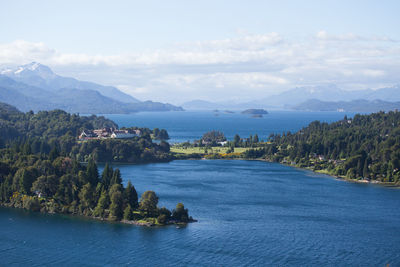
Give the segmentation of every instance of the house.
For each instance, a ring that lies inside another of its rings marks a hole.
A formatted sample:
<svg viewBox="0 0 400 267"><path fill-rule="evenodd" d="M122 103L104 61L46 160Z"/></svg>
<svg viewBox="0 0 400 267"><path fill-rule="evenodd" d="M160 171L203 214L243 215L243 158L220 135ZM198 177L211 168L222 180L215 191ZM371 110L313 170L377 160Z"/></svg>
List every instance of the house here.
<svg viewBox="0 0 400 267"><path fill-rule="evenodd" d="M141 135L141 131L137 129L138 130L118 130L111 128L101 128L103 129L87 130L83 130L79 137L80 140L99 139L116 138L121 139L132 138Z"/></svg>
<svg viewBox="0 0 400 267"><path fill-rule="evenodd" d="M228 142L226 141L222 141L217 143L221 145L221 146L225 146Z"/></svg>
<svg viewBox="0 0 400 267"><path fill-rule="evenodd" d="M111 134L111 138L122 139L132 138L138 136L136 133L137 132L131 133L127 130L116 130Z"/></svg>
<svg viewBox="0 0 400 267"><path fill-rule="evenodd" d="M96 135L93 131L89 130L83 130L79 137L79 139L84 140L92 139L97 138L97 133Z"/></svg>
<svg viewBox="0 0 400 267"><path fill-rule="evenodd" d="M98 138L106 138L110 137L113 131L113 129L111 128L104 128L102 129L97 129L92 131L97 135Z"/></svg>

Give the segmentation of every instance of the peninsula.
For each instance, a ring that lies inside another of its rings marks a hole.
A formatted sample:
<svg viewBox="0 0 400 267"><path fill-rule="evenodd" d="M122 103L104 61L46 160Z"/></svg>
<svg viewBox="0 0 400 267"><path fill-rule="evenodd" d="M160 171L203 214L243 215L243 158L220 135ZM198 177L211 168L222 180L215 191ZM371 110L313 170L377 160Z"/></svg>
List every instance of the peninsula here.
<svg viewBox="0 0 400 267"><path fill-rule="evenodd" d="M122 162L156 162L170 159L169 144L162 140L160 144L152 143L152 137L157 138L167 137L157 128L152 131L146 128L117 130L118 126L113 122L102 117L82 117L59 110L34 114L33 112L23 113L9 105L0 103L0 206L19 208L47 213L59 213L85 216L103 220L118 221L125 223L151 226L152 225L183 224L195 221L189 215L183 204L179 203L172 211L164 207L158 207L158 197L154 191L145 191L139 200L135 187L129 182L124 187L119 169L114 169L107 163L100 176L95 160L99 160ZM89 129L114 129L110 136L105 136L103 130L85 130ZM84 165L78 161L85 161L88 163ZM96 132L97 136L88 137ZM77 133L81 133L79 140Z"/></svg>
<svg viewBox="0 0 400 267"><path fill-rule="evenodd" d="M227 141L223 144L216 142L204 143L200 142L192 144L185 143L173 146L170 151L176 152L181 157L217 159L221 158L250 159L265 160L307 169L354 181L366 183L379 183L392 186L400 186L400 112L392 111L387 113L381 112L368 115L356 115L352 118L345 117L341 120L330 124L314 121L296 133L271 134L266 142L260 141L257 135L244 138L236 135L232 141Z"/></svg>

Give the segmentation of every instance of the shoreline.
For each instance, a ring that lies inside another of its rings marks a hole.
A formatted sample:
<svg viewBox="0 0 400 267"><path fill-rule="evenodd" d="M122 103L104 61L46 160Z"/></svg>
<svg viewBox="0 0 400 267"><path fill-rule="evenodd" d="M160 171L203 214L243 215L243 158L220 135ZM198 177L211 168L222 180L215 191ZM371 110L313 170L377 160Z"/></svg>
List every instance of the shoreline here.
<svg viewBox="0 0 400 267"><path fill-rule="evenodd" d="M378 185L386 187L395 188L400 188L400 185L397 185L391 182L383 182L376 180L358 179L354 179L348 178L344 176L338 176L333 174L326 170L314 170L310 168L312 167L301 167L289 164L287 164L280 162L276 162L263 158L256 158L252 159L246 158L208 158L204 157L204 154L198 154L202 157L198 158L188 158L184 159L180 158L174 159L177 160L237 160L256 161L260 161L267 162L276 163L287 166L304 170L310 171L314 173L323 174L327 175L333 178L338 180L342 180L347 182L363 184Z"/></svg>
<svg viewBox="0 0 400 267"><path fill-rule="evenodd" d="M325 170L314 170L310 168L312 167L301 167L293 165L283 163L279 162L276 162L276 163L291 167L298 168L298 169L310 171L314 173L323 174L331 177L337 180L346 181L346 182L362 184L377 185L394 188L400 188L400 185L397 185L391 182L382 182L377 180L357 179L353 179L342 176L335 175ZM269 162L274 162L264 159L254 159L257 160Z"/></svg>
<svg viewBox="0 0 400 267"><path fill-rule="evenodd" d="M57 215L66 216L70 218L78 218L87 220L91 220L109 223L140 226L153 227L161 227L175 225L181 227L187 226L189 223L198 222L198 220L194 219L190 220L187 222L179 222L172 220L164 224L154 223L143 220L127 220L123 219L119 221L111 220L106 218L90 216L83 215L81 214L71 213L49 212L40 210L40 211L29 210L23 207L15 207L7 203L0 203L0 207L11 209L40 214Z"/></svg>

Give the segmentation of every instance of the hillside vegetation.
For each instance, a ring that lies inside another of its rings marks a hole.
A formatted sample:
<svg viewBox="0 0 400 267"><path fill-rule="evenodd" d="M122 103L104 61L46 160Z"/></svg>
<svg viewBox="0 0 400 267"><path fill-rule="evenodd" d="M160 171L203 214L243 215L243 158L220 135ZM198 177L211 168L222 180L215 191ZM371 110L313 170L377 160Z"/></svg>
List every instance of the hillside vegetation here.
<svg viewBox="0 0 400 267"><path fill-rule="evenodd" d="M61 110L47 111L43 111L36 113L31 112L23 113L8 105L2 104L0 107L0 148L11 148L17 152L22 151L35 154L48 154L53 147L58 150L61 155L70 157L81 162L86 162L92 157L95 161L106 162L120 162L141 163L150 162L167 161L171 159L169 152L169 144L162 140L159 144L152 142L151 134L156 133L155 138L168 137L168 133L164 129L153 131L147 128L140 128L142 135L131 139L111 139L89 140L81 142L76 139L83 129L89 130L107 127L112 128L119 127L114 122L103 117L93 115L88 117L75 114L70 114Z"/></svg>
<svg viewBox="0 0 400 267"><path fill-rule="evenodd" d="M259 149L253 149L246 152L245 156L249 158L263 158L273 161L291 164L301 167L308 167L314 170L324 171L330 174L346 177L352 179L365 179L398 184L400 180L400 115L398 111L386 113L382 112L366 115L355 115L353 119L344 118L343 120L329 124L316 121L294 134L289 132L281 135L270 135L270 143Z"/></svg>
<svg viewBox="0 0 400 267"><path fill-rule="evenodd" d="M113 169L108 163L100 176L95 161L122 162L151 162L163 160L169 160L169 145L164 140L157 144L153 143L150 137L151 132L161 139L169 136L165 130L152 130L145 128L140 128L143 136L125 140L113 139L78 141L77 136L82 129L90 129L106 127L118 127L115 123L103 117L92 116L84 117L58 110L34 114L33 112L23 113L11 106L4 104L0 104L0 205L50 213L76 214L108 220L147 225L177 223L186 223L192 221L182 203L178 203L175 209L171 211L163 207L158 207L158 196L152 191L145 191L139 201L134 185L129 182L124 187L119 169ZM87 165L81 165L79 161L88 161Z"/></svg>

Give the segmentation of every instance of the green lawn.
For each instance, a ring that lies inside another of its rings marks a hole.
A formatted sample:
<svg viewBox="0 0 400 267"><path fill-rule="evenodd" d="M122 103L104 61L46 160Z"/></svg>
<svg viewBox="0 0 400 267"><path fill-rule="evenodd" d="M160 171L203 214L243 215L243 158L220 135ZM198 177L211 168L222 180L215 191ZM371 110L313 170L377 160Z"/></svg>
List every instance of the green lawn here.
<svg viewBox="0 0 400 267"><path fill-rule="evenodd" d="M192 147L186 148L174 146L171 147L171 152L186 154L195 154L193 153L200 154L204 154L206 148L204 147ZM208 154L218 153L222 154L227 152L226 151L230 148L226 147L211 147L213 148L208 148L207 151ZM234 152L237 153L241 153L249 149L250 148L234 148Z"/></svg>

